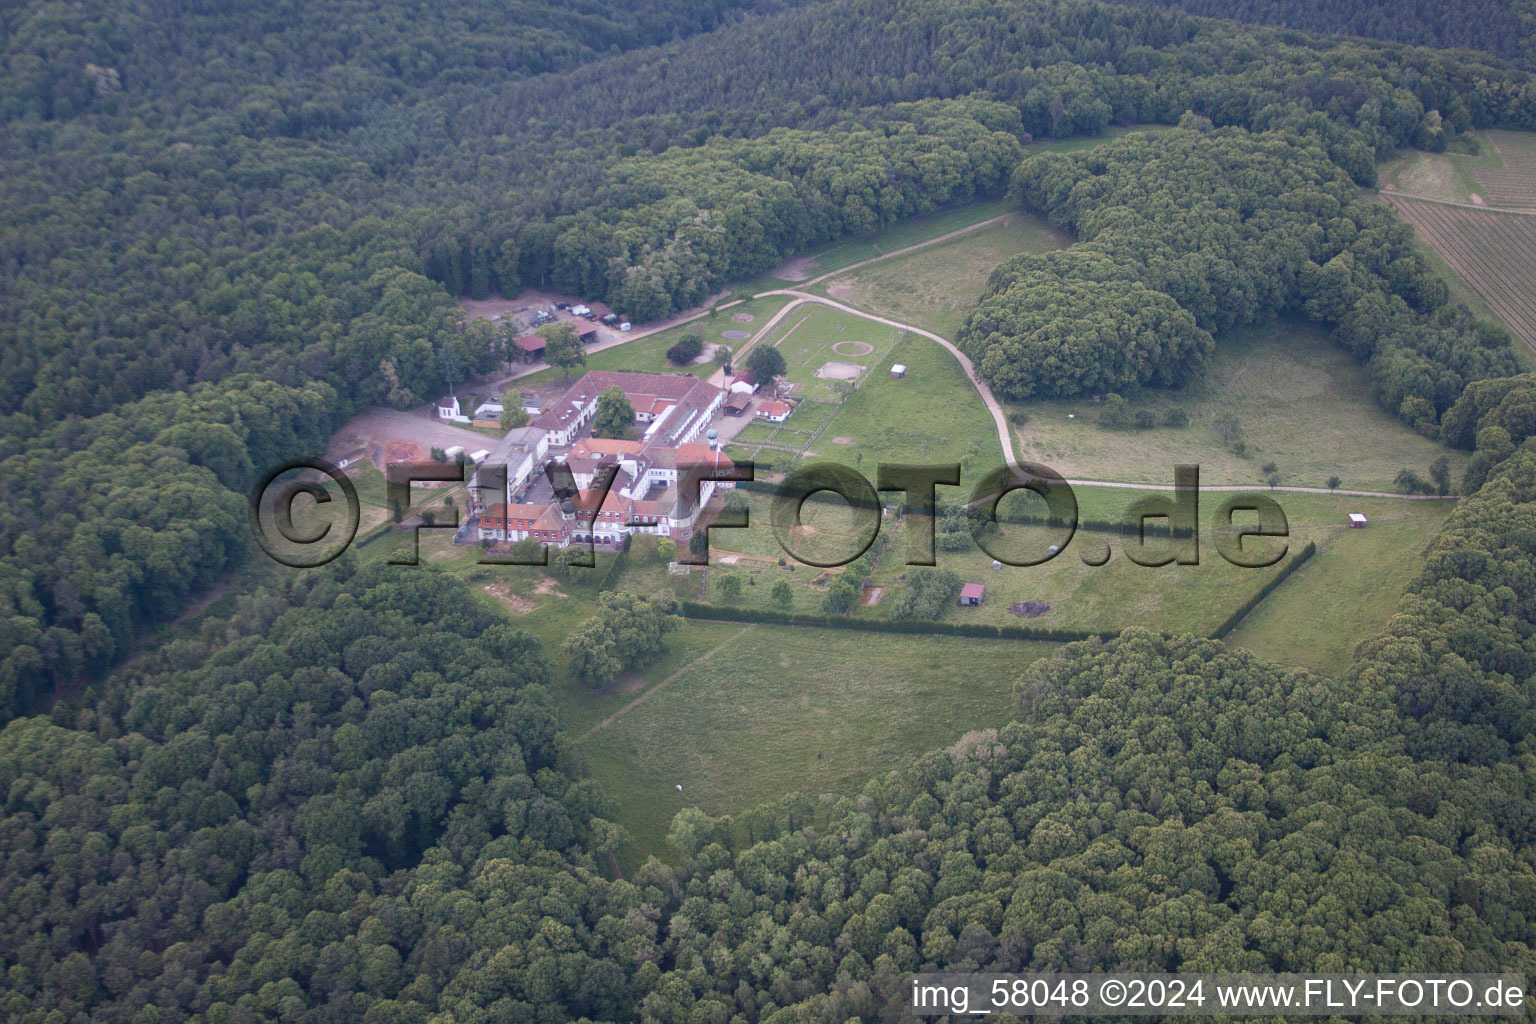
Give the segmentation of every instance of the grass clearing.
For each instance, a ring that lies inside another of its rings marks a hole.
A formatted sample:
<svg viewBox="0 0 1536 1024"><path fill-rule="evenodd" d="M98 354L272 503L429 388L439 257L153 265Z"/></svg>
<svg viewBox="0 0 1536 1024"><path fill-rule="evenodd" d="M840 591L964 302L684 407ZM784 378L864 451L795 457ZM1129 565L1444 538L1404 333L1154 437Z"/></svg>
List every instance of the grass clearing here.
<svg viewBox="0 0 1536 1024"><path fill-rule="evenodd" d="M948 745L970 730L1003 724L1013 712L1012 685L1028 664L1055 649L1055 645L926 636L881 636L766 625L690 622L672 636L673 653L644 674L643 690L653 694L596 732L586 733L581 723L601 720L635 699L642 690L584 701L573 730L606 794L620 806L620 821L636 840L624 859L630 869L652 854L670 858L664 839L671 817L686 806L698 806L711 814L738 813L796 792L815 797L853 795L872 777L896 768L917 753Z"/></svg>
<svg viewBox="0 0 1536 1024"><path fill-rule="evenodd" d="M734 283L730 287L732 296L750 295L763 290L798 286L808 280L832 273L860 262L888 255L901 249L920 244L1010 212L1012 208L1005 198L984 200L910 219L871 235L842 240L798 255L763 275ZM1099 135L1036 142L1024 148L1024 155L1078 152L1094 148L1133 132L1165 127L1153 124L1107 126Z"/></svg>
<svg viewBox="0 0 1536 1024"><path fill-rule="evenodd" d="M1434 153L1416 150L1404 151L1378 166L1378 179L1384 194L1399 192L1452 202L1472 203L1483 197L1477 175L1480 170L1501 166L1502 162L1494 147L1481 137L1481 151L1476 155L1450 152Z"/></svg>
<svg viewBox="0 0 1536 1024"><path fill-rule="evenodd" d="M1049 465L1067 478L1171 485L1174 464L1199 464L1203 484L1263 484L1262 466L1274 462L1284 485L1321 487L1335 474L1347 489L1393 491L1396 473L1408 467L1425 476L1428 465L1441 455L1449 457L1453 479L1459 479L1468 459L1465 453L1450 450L1415 433L1378 406L1372 397L1368 370L1320 331L1307 325L1284 321L1223 335L1209 364L1205 380L1178 391L1146 391L1131 399L1133 410L1148 409L1161 425L1169 410L1183 409L1190 421L1182 428L1160 426L1147 430L1107 430L1096 424L1102 408L1087 399L1013 404L1008 411L1025 411L1029 421L1014 430L1021 457ZM1239 422L1248 457L1239 457L1223 439L1220 424L1228 419Z"/></svg>
<svg viewBox="0 0 1536 1024"><path fill-rule="evenodd" d="M706 378L717 369L712 360L681 368L667 360L665 353L685 335L691 333L701 335L706 346L720 344L737 351L746 341L722 337L724 331L744 331L754 335L789 299L783 296L768 296L743 302L651 335L587 354L587 363L573 371L573 379L585 371L596 370L675 374L684 373ZM550 367L509 383L508 387L557 383L559 379ZM736 315L750 315L751 321L733 320Z"/></svg>
<svg viewBox="0 0 1536 1024"><path fill-rule="evenodd" d="M1228 644L1247 648L1264 657L1333 674L1347 671L1358 643L1380 632L1397 610L1401 596L1423 566L1425 552L1453 510L1452 502L1383 502L1366 513L1372 521L1364 530L1339 529L1319 543L1319 552L1246 617L1227 639Z"/></svg>
<svg viewBox="0 0 1536 1024"><path fill-rule="evenodd" d="M922 327L953 339L963 320L981 296L989 276L998 265L1021 253L1043 252L1067 246L1071 239L1036 216L1014 212L998 223L982 227L948 241L850 271L815 286L814 290L868 311Z"/></svg>
<svg viewBox="0 0 1536 1024"><path fill-rule="evenodd" d="M976 547L962 552L939 552L939 567L956 572L964 582L985 585L986 597L981 607L948 606L940 621L1116 632L1135 625L1170 632L1210 634L1240 605L1254 595L1283 568L1283 563L1265 569L1232 566L1208 546L1202 548L1200 564L1151 567L1134 564L1125 555L1127 540L1113 533L1079 531L1061 553L1042 565L993 567L993 557ZM1004 531L1010 550L1029 550L1044 555L1048 545L1062 541L1063 530L1012 525ZM869 613L885 618L906 569L896 557L883 564L871 582L892 588ZM1022 618L1008 610L1016 601L1048 604L1050 609L1037 617ZM1293 528L1287 559L1295 556L1316 528ZM1148 554L1170 548L1168 541L1148 540ZM1108 563L1091 567L1083 559L1099 560L1106 548L1112 551Z"/></svg>
<svg viewBox="0 0 1536 1024"><path fill-rule="evenodd" d="M855 373L851 368L843 379L857 381L880 369L888 370L890 360L886 358L902 333L897 329L818 304L807 304L789 314L760 344L774 345L788 364L786 378L796 383L794 398L830 402L838 401L838 378L828 375L836 368L862 367Z"/></svg>
<svg viewBox="0 0 1536 1024"><path fill-rule="evenodd" d="M865 380L834 415L805 457L829 460L857 467L872 480L879 462L965 462L989 468L1003 464L1003 458L994 423L980 397L955 359L937 344L921 336L909 335L896 345L887 358L874 366ZM888 369L894 361L907 365L906 377L892 378Z"/></svg>

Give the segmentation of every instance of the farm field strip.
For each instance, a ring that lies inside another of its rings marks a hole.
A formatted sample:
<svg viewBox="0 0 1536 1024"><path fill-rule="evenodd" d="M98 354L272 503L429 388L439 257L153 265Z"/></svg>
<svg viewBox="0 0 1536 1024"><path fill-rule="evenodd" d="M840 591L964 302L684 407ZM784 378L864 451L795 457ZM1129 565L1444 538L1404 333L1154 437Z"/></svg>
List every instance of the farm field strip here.
<svg viewBox="0 0 1536 1024"><path fill-rule="evenodd" d="M1482 190L1482 197L1492 206L1536 208L1536 139L1527 133L1487 132L1487 138L1503 166L1478 168L1473 171L1473 177Z"/></svg>
<svg viewBox="0 0 1536 1024"><path fill-rule="evenodd" d="M1536 349L1536 291L1530 284L1536 277L1536 218L1489 211L1478 211L1429 203L1388 195L1388 201L1456 271L1460 272L1522 341Z"/></svg>

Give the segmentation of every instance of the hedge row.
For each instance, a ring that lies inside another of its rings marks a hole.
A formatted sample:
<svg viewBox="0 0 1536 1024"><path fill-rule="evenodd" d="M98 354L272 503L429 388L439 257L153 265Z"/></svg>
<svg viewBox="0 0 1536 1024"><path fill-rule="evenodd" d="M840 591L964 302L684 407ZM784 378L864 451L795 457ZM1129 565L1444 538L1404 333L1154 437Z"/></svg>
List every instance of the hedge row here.
<svg viewBox="0 0 1536 1024"><path fill-rule="evenodd" d="M1240 621L1264 600L1294 572L1309 560L1317 551L1315 542L1309 541L1296 556L1289 560L1279 573L1259 591L1230 614L1212 634L1213 639L1224 639L1237 626Z"/></svg>
<svg viewBox="0 0 1536 1024"><path fill-rule="evenodd" d="M823 615L754 608L726 607L687 601L680 603L684 617L707 620L764 623L885 633L929 634L1044 641L1078 641L1097 637L1108 638L1117 634L1109 632L1034 627L907 620L878 620L858 619L837 615Z"/></svg>
<svg viewBox="0 0 1536 1024"><path fill-rule="evenodd" d="M845 616L782 611L774 609L721 606L685 601L680 606L684 617L695 619L791 625L883 633L925 634L1063 642L1112 637L1116 632L950 622L857 619ZM1316 542L1309 541L1281 570L1272 580L1230 614L1211 635L1215 639L1224 639L1238 623L1316 553Z"/></svg>

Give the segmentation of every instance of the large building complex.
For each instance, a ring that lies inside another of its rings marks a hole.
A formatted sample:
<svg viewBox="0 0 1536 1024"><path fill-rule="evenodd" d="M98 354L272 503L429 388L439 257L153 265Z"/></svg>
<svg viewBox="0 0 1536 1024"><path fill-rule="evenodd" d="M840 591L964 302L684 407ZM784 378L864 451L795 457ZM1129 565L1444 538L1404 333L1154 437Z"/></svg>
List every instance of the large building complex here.
<svg viewBox="0 0 1536 1024"><path fill-rule="evenodd" d="M726 400L727 392L691 376L595 371L584 375L537 417L531 426L510 432L476 470L471 489L476 520L474 536L483 541L512 542L530 539L563 547L573 543L622 544L627 534L648 533L685 541L716 488L733 485L705 478L697 480L697 499L689 471L699 477L731 469L735 463L718 450L711 424ZM636 439L608 439L589 436L601 392L617 387L636 411ZM548 463L562 465L569 474L545 472ZM597 497L612 476L600 506ZM565 482L575 489L556 490Z"/></svg>

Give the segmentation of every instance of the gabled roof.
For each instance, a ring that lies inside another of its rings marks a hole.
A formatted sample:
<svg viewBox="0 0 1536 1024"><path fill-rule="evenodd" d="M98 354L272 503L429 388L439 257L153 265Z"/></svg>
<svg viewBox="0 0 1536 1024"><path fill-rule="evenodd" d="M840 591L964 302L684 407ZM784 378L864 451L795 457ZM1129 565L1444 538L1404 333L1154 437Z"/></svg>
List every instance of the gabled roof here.
<svg viewBox="0 0 1536 1024"><path fill-rule="evenodd" d="M547 339L538 334L527 334L515 339L514 344L520 349L526 352L532 352L544 349L547 345Z"/></svg>
<svg viewBox="0 0 1536 1024"><path fill-rule="evenodd" d="M961 599L979 599L984 598L985 592L985 586L977 583L967 583L962 586L960 594Z"/></svg>
<svg viewBox="0 0 1536 1024"><path fill-rule="evenodd" d="M483 519L506 520L538 520L549 506L536 504L515 503L489 506L482 515Z"/></svg>
<svg viewBox="0 0 1536 1024"><path fill-rule="evenodd" d="M646 446L641 442L627 439L583 438L573 443L569 457L575 458L596 455L616 455L637 454Z"/></svg>
<svg viewBox="0 0 1536 1024"><path fill-rule="evenodd" d="M542 512L532 529L550 532L561 532L567 529L568 524L559 511L557 505L551 504L542 507Z"/></svg>
<svg viewBox="0 0 1536 1024"><path fill-rule="evenodd" d="M611 387L619 387L636 411L659 411L665 399L697 411L708 407L720 393L720 389L689 375L670 375L620 371L591 371L579 379L537 419L536 425L547 430L561 430L573 421L579 408L585 409L603 391Z"/></svg>
<svg viewBox="0 0 1536 1024"><path fill-rule="evenodd" d="M674 449L676 465L680 467L701 464L717 467L735 467L734 460L718 449L711 450L707 444L691 443L678 446Z"/></svg>

